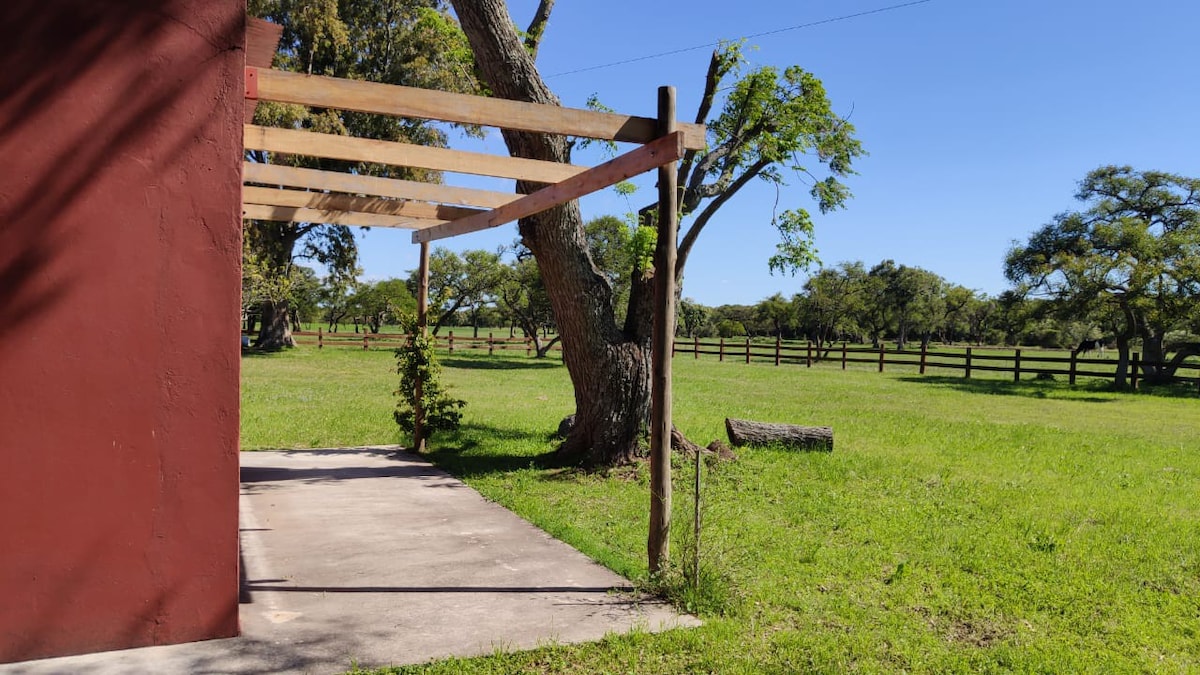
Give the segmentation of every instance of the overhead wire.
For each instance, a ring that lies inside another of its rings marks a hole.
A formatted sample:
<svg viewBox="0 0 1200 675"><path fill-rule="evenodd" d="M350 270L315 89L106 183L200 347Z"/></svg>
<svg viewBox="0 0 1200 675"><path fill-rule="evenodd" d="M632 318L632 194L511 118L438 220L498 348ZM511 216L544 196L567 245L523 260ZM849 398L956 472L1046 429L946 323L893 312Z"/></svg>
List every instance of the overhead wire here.
<svg viewBox="0 0 1200 675"><path fill-rule="evenodd" d="M739 37L737 40L746 40L829 24L881 13L898 10L929 3L935 0L912 0L912 1L840 16L805 23ZM711 42L623 60L548 75L546 79L582 73L624 65L718 46L727 41L720 40Z"/></svg>

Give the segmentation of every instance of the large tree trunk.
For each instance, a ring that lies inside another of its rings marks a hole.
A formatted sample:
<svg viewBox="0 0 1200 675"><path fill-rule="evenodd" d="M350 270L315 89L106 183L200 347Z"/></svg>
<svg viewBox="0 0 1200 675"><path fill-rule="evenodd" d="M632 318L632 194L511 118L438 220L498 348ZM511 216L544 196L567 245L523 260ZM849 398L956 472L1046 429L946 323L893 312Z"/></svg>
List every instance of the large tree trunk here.
<svg viewBox="0 0 1200 675"><path fill-rule="evenodd" d="M624 329L618 326L612 302L612 288L595 267L589 255L577 201L520 220L519 231L525 246L533 253L543 276L564 350L564 360L575 388L576 424L558 451L565 459L591 465L620 463L635 457L649 411L650 393L650 338L649 303L633 299ZM453 7L471 44L482 79L497 98L558 105L559 101L544 83L519 36L502 0L452 0ZM549 161L570 162L570 149L565 137L507 131L502 132L511 155ZM518 193L529 193L542 186L535 183L517 182ZM648 296L644 284L631 292Z"/></svg>
<svg viewBox="0 0 1200 675"><path fill-rule="evenodd" d="M261 307L261 328L255 343L256 348L266 350L275 350L287 347L293 347L295 343L292 334L290 320L289 302L285 299L280 301L264 301Z"/></svg>

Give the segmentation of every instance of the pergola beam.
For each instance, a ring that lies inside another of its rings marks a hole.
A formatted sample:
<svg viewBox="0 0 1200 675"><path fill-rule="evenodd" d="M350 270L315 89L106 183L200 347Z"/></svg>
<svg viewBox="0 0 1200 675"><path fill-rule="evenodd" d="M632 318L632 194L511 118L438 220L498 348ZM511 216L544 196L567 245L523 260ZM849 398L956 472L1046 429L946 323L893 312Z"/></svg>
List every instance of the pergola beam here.
<svg viewBox="0 0 1200 675"><path fill-rule="evenodd" d="M520 195L515 194L372 176L357 175L340 172L249 162L243 162L243 182L249 183L337 192L346 194L388 197L471 207L495 208L518 199Z"/></svg>
<svg viewBox="0 0 1200 675"><path fill-rule="evenodd" d="M257 99L404 117L413 117L465 124L497 127L515 130L644 144L658 137L657 120L649 118L415 88L247 67L247 80L257 80ZM705 126L696 124L679 124L686 149L698 150L706 147Z"/></svg>
<svg viewBox="0 0 1200 675"><path fill-rule="evenodd" d="M324 211L342 211L447 221L486 212L481 210L404 200L388 199L298 190L243 186L243 204L309 208Z"/></svg>
<svg viewBox="0 0 1200 675"><path fill-rule="evenodd" d="M636 175L682 158L685 149L682 132L675 131L612 160L492 210L412 233L414 243L426 242L495 227L545 210L600 190Z"/></svg>
<svg viewBox="0 0 1200 675"><path fill-rule="evenodd" d="M244 125L244 145L246 149L281 153L285 154L400 166L514 179L542 183L556 183L587 170L586 167L529 159L500 156L378 140L252 125Z"/></svg>
<svg viewBox="0 0 1200 675"><path fill-rule="evenodd" d="M416 229L442 224L448 221L408 217L402 217L334 210L323 210L298 207L251 204L243 204L243 219L317 223L353 226Z"/></svg>

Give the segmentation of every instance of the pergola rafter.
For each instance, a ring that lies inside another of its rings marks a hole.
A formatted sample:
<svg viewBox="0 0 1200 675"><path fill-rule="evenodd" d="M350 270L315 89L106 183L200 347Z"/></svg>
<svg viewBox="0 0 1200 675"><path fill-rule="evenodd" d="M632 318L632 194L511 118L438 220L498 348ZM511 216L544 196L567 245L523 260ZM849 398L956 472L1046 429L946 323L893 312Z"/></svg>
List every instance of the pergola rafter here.
<svg viewBox="0 0 1200 675"><path fill-rule="evenodd" d="M669 540L671 392L670 327L674 326L674 266L678 219L675 163L687 151L705 148L705 126L675 121L674 88L660 87L657 119L277 71L258 67L268 62L262 55L245 68L247 111L260 100L609 141L639 143L640 147L594 168L297 130L244 125L245 149L250 150L506 178L546 185L530 194L521 195L336 172L248 162L244 164L243 214L245 218L413 229L413 241L420 244L420 283L418 289L418 326L424 331L427 304L429 241L495 227L585 196L657 167L660 196L655 266L668 272L656 277L652 375L650 569L657 570L665 559ZM423 410L415 410L415 448L423 449ZM278 39L278 29L266 32Z"/></svg>

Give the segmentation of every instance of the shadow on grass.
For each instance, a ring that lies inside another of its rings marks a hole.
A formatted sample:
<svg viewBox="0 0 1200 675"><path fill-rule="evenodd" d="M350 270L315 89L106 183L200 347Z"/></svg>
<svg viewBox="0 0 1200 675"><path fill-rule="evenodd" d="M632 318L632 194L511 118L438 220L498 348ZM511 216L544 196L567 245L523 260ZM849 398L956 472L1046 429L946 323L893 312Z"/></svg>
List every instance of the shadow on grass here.
<svg viewBox="0 0 1200 675"><path fill-rule="evenodd" d="M563 367L560 362L545 358L537 359L531 357L518 359L513 357L478 355L468 355L466 356L439 356L438 361L445 367L450 368L482 370L514 370L537 369L550 369Z"/></svg>
<svg viewBox="0 0 1200 675"><path fill-rule="evenodd" d="M242 348L241 353L242 358L255 358L270 357L282 354L286 351L284 348L267 350L252 348Z"/></svg>
<svg viewBox="0 0 1200 675"><path fill-rule="evenodd" d="M1112 394L1120 392L1112 389L1111 384L1104 382L1078 384L1073 387L1063 382L1033 380L1017 382L994 379L969 379L945 376L906 376L898 378L900 381L948 388L968 393L1005 396L1019 396L1031 398L1056 398L1094 403L1106 403L1118 400L1110 396L1096 396L1076 395L1075 392L1084 392Z"/></svg>
<svg viewBox="0 0 1200 675"><path fill-rule="evenodd" d="M533 446L547 448L557 444L557 437L549 431L542 433L478 424L463 424L458 432L435 440L433 449L424 456L442 469L462 479L483 477L526 469L552 469L569 467L553 449L537 454L528 454L510 451L515 446Z"/></svg>
<svg viewBox="0 0 1200 675"><path fill-rule="evenodd" d="M1019 396L1034 398L1055 398L1096 403L1104 403L1118 400L1114 395L1136 395L1166 398L1200 398L1196 384L1183 382L1149 385L1141 384L1138 390L1118 389L1106 380L1088 379L1073 386L1061 381L1023 380L1019 382L994 379L967 379L945 376L909 376L898 378L902 381L934 385L971 393L994 395ZM1082 395L1089 394L1105 394L1108 396Z"/></svg>

